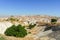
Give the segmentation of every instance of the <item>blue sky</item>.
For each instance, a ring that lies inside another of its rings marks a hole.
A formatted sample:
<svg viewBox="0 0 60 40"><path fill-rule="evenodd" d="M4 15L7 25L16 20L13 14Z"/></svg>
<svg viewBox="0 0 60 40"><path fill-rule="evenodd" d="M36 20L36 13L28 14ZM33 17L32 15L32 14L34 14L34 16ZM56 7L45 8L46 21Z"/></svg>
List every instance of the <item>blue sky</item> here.
<svg viewBox="0 0 60 40"><path fill-rule="evenodd" d="M15 15L47 15L56 16L60 16L60 0L0 0L0 16Z"/></svg>

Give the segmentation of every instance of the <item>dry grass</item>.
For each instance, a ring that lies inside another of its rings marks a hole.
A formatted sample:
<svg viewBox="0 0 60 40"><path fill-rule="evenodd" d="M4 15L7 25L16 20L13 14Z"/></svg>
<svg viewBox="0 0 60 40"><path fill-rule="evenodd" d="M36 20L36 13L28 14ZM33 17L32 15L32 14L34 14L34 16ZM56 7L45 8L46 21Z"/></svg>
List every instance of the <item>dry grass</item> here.
<svg viewBox="0 0 60 40"><path fill-rule="evenodd" d="M5 36L4 34L4 38L7 40L34 40L32 36L31 38L30 35L27 36L23 38L19 38L10 36Z"/></svg>

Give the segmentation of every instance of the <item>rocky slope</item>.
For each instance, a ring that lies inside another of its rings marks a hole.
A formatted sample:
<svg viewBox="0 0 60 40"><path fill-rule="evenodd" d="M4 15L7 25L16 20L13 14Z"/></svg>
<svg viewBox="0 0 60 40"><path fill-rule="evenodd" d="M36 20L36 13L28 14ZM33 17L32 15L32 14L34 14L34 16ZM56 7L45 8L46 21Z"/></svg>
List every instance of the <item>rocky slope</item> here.
<svg viewBox="0 0 60 40"><path fill-rule="evenodd" d="M13 24L16 25L20 24L24 26L27 26L32 23L33 25L35 22L36 26L32 29L30 30L28 29L26 30L31 32L31 34L26 36L27 37L22 38L10 37L11 36L7 37L9 36L3 36L8 40L60 40L60 18L57 17L44 15L45 16L36 15L38 16L24 16L10 17L4 18L0 18L0 34L4 34L5 30L9 27L13 25ZM56 24L51 23L51 19L57 19L57 20ZM48 27L51 26L50 29L49 29L45 31L44 31L46 27Z"/></svg>

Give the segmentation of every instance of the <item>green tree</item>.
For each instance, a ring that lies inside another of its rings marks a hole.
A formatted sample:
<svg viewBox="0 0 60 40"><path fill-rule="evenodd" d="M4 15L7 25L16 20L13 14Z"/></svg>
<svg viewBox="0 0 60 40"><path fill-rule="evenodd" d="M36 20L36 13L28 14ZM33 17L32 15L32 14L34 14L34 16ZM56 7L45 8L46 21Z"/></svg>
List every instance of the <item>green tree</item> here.
<svg viewBox="0 0 60 40"><path fill-rule="evenodd" d="M51 23L54 23L54 25L57 21L57 19L51 19Z"/></svg>
<svg viewBox="0 0 60 40"><path fill-rule="evenodd" d="M21 37L25 37L27 35L27 31L22 25L18 25L18 26L13 25L5 31L5 35L10 36Z"/></svg>

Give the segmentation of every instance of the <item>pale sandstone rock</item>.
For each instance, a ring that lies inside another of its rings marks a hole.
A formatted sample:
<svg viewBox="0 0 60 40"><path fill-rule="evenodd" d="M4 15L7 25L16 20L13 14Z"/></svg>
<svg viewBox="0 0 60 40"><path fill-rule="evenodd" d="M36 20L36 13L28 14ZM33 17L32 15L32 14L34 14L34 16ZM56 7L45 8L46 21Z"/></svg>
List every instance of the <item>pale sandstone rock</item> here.
<svg viewBox="0 0 60 40"><path fill-rule="evenodd" d="M40 32L44 31L45 26L41 26L37 27L38 26L34 27L34 28L30 30L31 34L38 34L36 33Z"/></svg>
<svg viewBox="0 0 60 40"><path fill-rule="evenodd" d="M49 40L49 37L46 36L39 39L40 40Z"/></svg>
<svg viewBox="0 0 60 40"><path fill-rule="evenodd" d="M0 22L0 34L4 34L5 30L13 25L11 24L13 23L7 22Z"/></svg>

